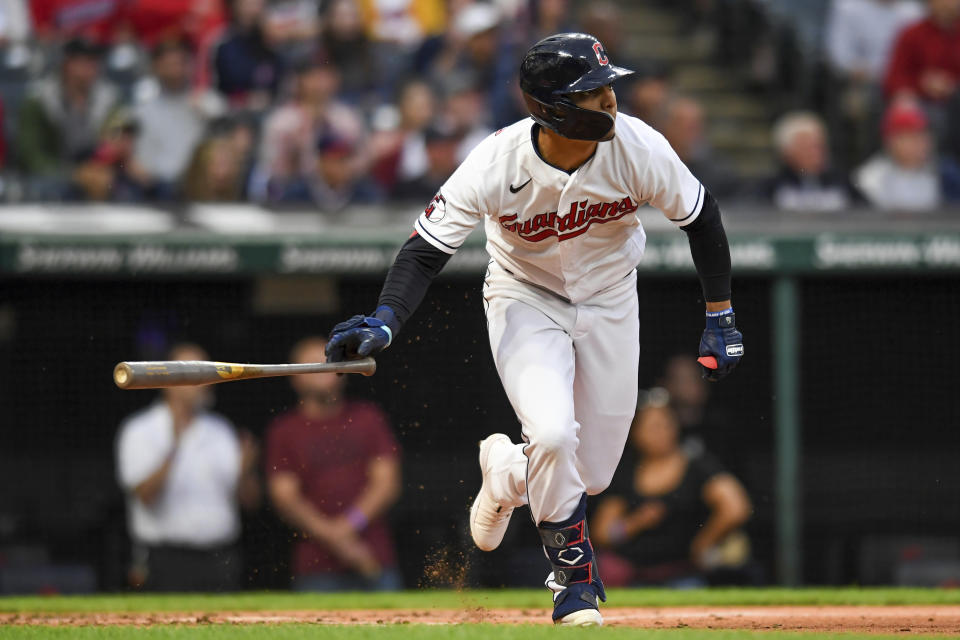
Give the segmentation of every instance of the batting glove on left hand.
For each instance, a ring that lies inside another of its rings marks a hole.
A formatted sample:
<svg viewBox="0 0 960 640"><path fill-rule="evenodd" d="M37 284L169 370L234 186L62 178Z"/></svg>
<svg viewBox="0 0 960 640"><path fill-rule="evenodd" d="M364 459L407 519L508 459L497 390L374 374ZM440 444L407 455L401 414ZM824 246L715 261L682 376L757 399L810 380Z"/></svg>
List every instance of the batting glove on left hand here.
<svg viewBox="0 0 960 640"><path fill-rule="evenodd" d="M356 315L347 320L336 325L333 329L325 350L328 362L339 362L358 359L376 354L387 348L392 342L393 332L384 320L371 316Z"/></svg>
<svg viewBox="0 0 960 640"><path fill-rule="evenodd" d="M731 372L738 364L743 354L743 336L735 327L735 316L732 308L718 312L707 312L706 326L701 339L699 349L700 356L711 356L716 359L717 367L712 369L702 365L702 376L707 380L713 382L720 380Z"/></svg>

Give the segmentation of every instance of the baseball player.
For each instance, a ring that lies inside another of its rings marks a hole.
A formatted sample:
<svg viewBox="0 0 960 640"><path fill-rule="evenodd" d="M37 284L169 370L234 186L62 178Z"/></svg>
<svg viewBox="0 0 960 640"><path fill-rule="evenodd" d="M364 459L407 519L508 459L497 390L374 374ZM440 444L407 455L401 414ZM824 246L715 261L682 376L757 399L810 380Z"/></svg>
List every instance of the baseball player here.
<svg viewBox="0 0 960 640"><path fill-rule="evenodd" d="M521 64L520 83L531 117L493 133L475 148L426 207L388 273L375 311L369 316L357 315L335 326L326 350L330 362L367 356L387 348L423 298L430 282L482 220L491 258L482 290L493 358L504 388L521 424L521 443L496 433L481 441L479 459L483 480L470 512L471 536L480 550L491 551L500 544L514 508L528 505L552 568L545 583L554 593L554 621L561 624L602 625L597 600L606 600L585 521L587 497L607 488L622 453L637 402L639 337L636 267L644 251L645 235L636 212L641 205L650 203L687 234L706 302L706 326L698 352L716 359L716 367L702 371L708 380L719 380L736 366L744 351L731 304L729 248L716 201L685 166L660 134L639 119L619 114L612 82L633 72L612 65L601 43L591 35L570 33L547 37L528 50Z"/></svg>

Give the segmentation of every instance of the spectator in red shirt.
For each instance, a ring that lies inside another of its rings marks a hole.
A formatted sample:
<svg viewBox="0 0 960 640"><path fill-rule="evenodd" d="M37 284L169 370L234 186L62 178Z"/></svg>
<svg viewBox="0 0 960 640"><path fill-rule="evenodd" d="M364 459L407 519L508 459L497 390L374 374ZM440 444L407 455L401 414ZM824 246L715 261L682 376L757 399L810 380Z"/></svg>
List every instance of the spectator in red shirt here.
<svg viewBox="0 0 960 640"><path fill-rule="evenodd" d="M185 37L198 50L224 27L226 19L223 3L219 0L129 0L124 5L123 20L143 46L152 48L162 41Z"/></svg>
<svg viewBox="0 0 960 640"><path fill-rule="evenodd" d="M898 37L887 71L885 86L887 96L893 99L914 98L931 103L944 103L954 95L960 82L960 0L929 0L929 14L927 18L908 27Z"/></svg>
<svg viewBox="0 0 960 640"><path fill-rule="evenodd" d="M103 44L111 42L121 14L121 0L30 0L30 10L34 31L40 40L54 40L81 36Z"/></svg>
<svg viewBox="0 0 960 640"><path fill-rule="evenodd" d="M399 448L383 412L373 404L344 400L343 395L346 378L331 373L292 377L293 387L301 399L298 408L274 419L267 432L267 477L270 496L280 516L300 534L294 544L292 566L294 589L307 591L384 590L398 589L402 586L391 533L384 514L397 501L401 489ZM291 362L324 362L326 339L308 336L294 347Z"/></svg>

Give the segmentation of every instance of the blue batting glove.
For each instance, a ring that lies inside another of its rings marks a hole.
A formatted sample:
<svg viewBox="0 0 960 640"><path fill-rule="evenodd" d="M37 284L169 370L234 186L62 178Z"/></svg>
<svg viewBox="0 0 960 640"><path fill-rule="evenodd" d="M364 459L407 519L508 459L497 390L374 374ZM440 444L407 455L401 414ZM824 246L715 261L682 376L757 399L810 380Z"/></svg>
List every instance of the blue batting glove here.
<svg viewBox="0 0 960 640"><path fill-rule="evenodd" d="M717 365L715 369L705 366L701 363L703 379L713 382L718 381L730 373L738 364L743 354L743 336L735 327L735 317L732 307L718 312L707 312L706 326L700 342L699 351L700 356L711 356L716 359Z"/></svg>
<svg viewBox="0 0 960 640"><path fill-rule="evenodd" d="M393 336L393 331L383 319L372 316L355 315L348 320L334 326L325 350L328 362L339 362L367 357L381 352L391 344ZM381 307L374 314L383 315L382 310L388 311L390 317L394 316L388 307Z"/></svg>

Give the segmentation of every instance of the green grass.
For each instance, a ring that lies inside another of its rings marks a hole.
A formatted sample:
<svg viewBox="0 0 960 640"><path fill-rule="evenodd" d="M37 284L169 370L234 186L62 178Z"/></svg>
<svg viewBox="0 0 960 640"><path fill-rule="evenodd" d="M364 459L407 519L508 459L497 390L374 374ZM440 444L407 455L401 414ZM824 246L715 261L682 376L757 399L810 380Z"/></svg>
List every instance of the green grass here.
<svg viewBox="0 0 960 640"><path fill-rule="evenodd" d="M424 590L384 593L305 594L282 592L245 592L234 594L128 594L77 596L46 596L0 597L0 612L17 613L121 612L196 612L337 609L420 609L425 608L458 609L469 607L508 608L545 608L550 606L550 598L545 589L516 590L515 589L466 591ZM736 589L725 588L680 591L655 589L610 589L607 607L659 606L824 605L867 605L960 604L960 589L863 588L757 589Z"/></svg>
<svg viewBox="0 0 960 640"><path fill-rule="evenodd" d="M600 629L558 629L547 625L525 626L479 624L459 624L444 626L393 624L342 626L302 623L245 625L227 623L190 626L169 624L144 627L120 626L51 627L43 626L0 626L2 640L121 640L213 640L267 638L274 640L477 640L560 640L572 638L667 640L795 640L885 640L904 636L856 633L763 632L692 629L688 628L645 630L611 627ZM205 613L237 611L425 608L461 609L480 606L491 608L546 608L550 599L544 590L442 591L421 590L396 593L354 594L243 593L224 595L198 594L123 594L119 595L0 597L0 612L49 614L95 612L134 613L164 612ZM717 589L682 591L612 589L607 606L755 605L828 605L960 604L960 590L931 589L859 588L827 589Z"/></svg>
<svg viewBox="0 0 960 640"><path fill-rule="evenodd" d="M72 640L117 640L129 638L136 640L213 640L267 638L272 640L488 640L493 636L498 640L563 640L567 638L601 638L605 640L698 640L785 640L888 640L905 637L901 635L838 633L749 632L745 631L678 629L662 630L641 630L620 628L562 629L545 626L462 625L441 627L420 625L397 625L350 627L335 627L303 624L238 626L224 625L193 627L156 627L140 628L118 627L92 627L70 628L16 627L1 629L4 640L42 640L68 638Z"/></svg>

